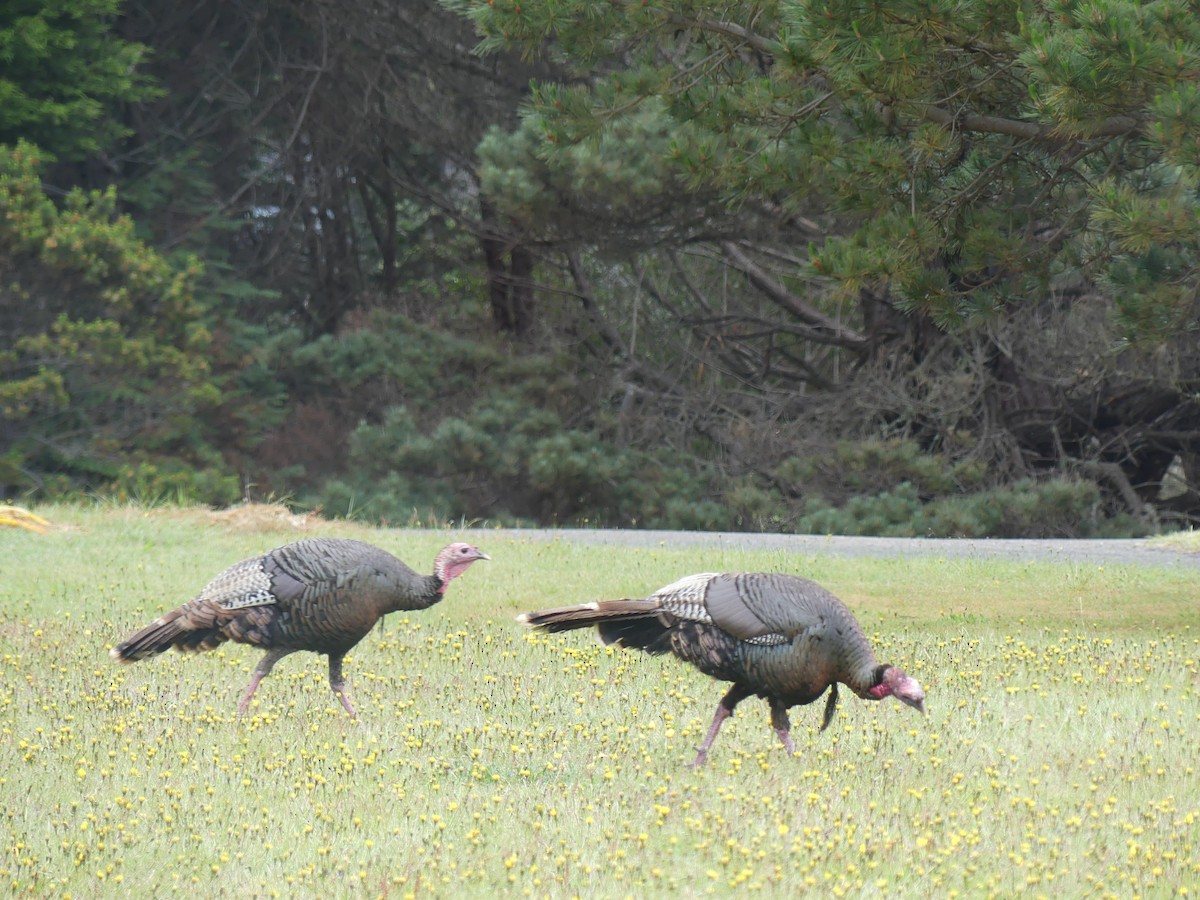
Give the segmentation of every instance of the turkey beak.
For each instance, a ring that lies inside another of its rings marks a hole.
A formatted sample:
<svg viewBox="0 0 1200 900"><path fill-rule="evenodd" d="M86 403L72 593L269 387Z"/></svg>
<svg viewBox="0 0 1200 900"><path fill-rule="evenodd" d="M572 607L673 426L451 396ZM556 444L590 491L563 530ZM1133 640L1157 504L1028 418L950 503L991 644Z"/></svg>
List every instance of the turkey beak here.
<svg viewBox="0 0 1200 900"><path fill-rule="evenodd" d="M927 715L924 704L924 693L916 679L909 677L902 690L897 691L895 696L904 703L914 708L923 715Z"/></svg>
<svg viewBox="0 0 1200 900"><path fill-rule="evenodd" d="M483 551L476 549L475 551L477 555L475 559L480 560L490 561L491 557Z"/></svg>

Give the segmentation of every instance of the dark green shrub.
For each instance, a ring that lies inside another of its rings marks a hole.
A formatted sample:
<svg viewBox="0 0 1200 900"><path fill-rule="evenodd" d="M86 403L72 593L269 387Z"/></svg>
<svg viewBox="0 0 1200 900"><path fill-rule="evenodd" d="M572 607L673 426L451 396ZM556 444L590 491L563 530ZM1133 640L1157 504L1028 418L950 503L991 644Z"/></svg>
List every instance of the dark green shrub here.
<svg viewBox="0 0 1200 900"><path fill-rule="evenodd" d="M985 538L1109 536L1145 532L1127 518L1106 518L1102 513L1102 498L1097 485L1080 479L1062 478L1041 481L1026 479L1010 486L941 497L923 504L914 485L906 483L877 495L855 497L838 508L820 499L811 500L795 525L795 531L855 535Z"/></svg>
<svg viewBox="0 0 1200 900"><path fill-rule="evenodd" d="M774 474L780 483L806 487L828 497L842 499L864 493L877 494L892 490L903 484L909 484L922 499L978 488L984 483L987 475L985 467L975 459L955 460L943 454L926 452L914 441L895 439L869 439L864 441L838 441L829 453L818 456L790 457L777 466Z"/></svg>
<svg viewBox="0 0 1200 900"><path fill-rule="evenodd" d="M341 395L340 416L353 417L339 434L336 416L325 425L327 440L343 442L344 463L330 478L312 479L301 465L274 491L329 513L394 523L452 521L715 530L756 530L896 536L1060 536L1101 534L1115 526L1104 514L1097 486L1081 480L1026 481L1006 488L993 488L980 462L924 452L915 442L897 439L838 442L822 455L788 457L765 476L725 473L704 464L715 448L700 438L687 454L615 442L613 416L593 386L570 381L560 359L530 353L517 358L480 342L432 331L394 313L375 313L363 330L322 338L292 353L300 388Z"/></svg>

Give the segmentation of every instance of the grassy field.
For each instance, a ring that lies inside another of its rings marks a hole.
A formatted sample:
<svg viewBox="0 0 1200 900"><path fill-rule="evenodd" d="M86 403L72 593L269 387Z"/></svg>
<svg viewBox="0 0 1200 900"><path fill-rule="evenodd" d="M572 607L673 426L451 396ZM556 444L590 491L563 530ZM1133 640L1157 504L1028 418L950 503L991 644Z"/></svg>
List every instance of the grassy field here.
<svg viewBox="0 0 1200 900"><path fill-rule="evenodd" d="M203 892L205 896L692 896L742 893L862 897L1166 897L1200 891L1200 573L1194 570L908 559L848 559L659 548L642 551L515 541L475 530L467 537L493 556L454 584L446 601L424 613L393 615L349 656L346 669L360 718L347 718L326 685L324 660L307 653L288 657L259 690L253 714L238 723L234 709L259 653L236 644L197 658L169 654L128 667L112 663L107 651L120 636L186 599L227 564L302 535L283 522L269 529L199 511L53 508L38 510L61 526L46 534L0 529L1 781L4 793L0 884L16 895L89 897ZM590 634L528 635L512 620L518 610L605 597L639 596L684 574L709 570L778 570L812 576L854 608L883 660L903 666L927 688L927 718L893 701L866 704L847 694L830 730L819 736L820 706L792 711L798 758L787 758L770 729L765 703L747 700L723 730L703 771L686 768L724 687L680 663L603 647ZM377 530L318 521L303 533L366 537L425 571L438 547L459 533Z"/></svg>

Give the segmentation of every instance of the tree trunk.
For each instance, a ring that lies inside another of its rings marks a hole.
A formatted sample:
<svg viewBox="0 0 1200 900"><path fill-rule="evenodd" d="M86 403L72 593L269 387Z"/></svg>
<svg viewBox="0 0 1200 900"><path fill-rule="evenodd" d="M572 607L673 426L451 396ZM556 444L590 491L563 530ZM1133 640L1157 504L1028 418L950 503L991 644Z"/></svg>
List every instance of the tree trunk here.
<svg viewBox="0 0 1200 900"><path fill-rule="evenodd" d="M488 293L493 320L498 330L521 337L527 333L532 323L533 256L527 249L513 242L501 233L494 208L485 200L480 200L483 227L479 238L486 262Z"/></svg>

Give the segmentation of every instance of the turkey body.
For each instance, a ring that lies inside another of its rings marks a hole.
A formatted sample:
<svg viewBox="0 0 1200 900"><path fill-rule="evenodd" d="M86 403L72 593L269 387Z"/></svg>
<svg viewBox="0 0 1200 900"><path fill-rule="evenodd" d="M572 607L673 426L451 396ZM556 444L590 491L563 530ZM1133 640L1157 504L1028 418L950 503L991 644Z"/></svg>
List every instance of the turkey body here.
<svg viewBox="0 0 1200 900"><path fill-rule="evenodd" d="M807 579L776 573L706 573L689 576L660 589L646 599L596 602L527 613L519 618L527 625L553 632L596 626L603 641L656 654L671 653L713 678L733 684L720 703L694 764L702 765L722 723L745 697L762 696L770 706L773 726L788 752L794 752L788 716L790 707L812 703L829 690L822 730L830 723L836 707L839 682L864 699L875 700L891 695L924 713L924 695L917 681L894 666L879 664L859 624L847 607L827 590Z"/></svg>
<svg viewBox="0 0 1200 900"><path fill-rule="evenodd" d="M389 612L424 609L441 600L449 583L477 560L490 558L468 543L451 543L436 555L433 575L421 576L389 552L362 541L336 538L314 538L297 541L236 564L217 575L192 599L114 646L110 655L123 662L133 662L172 648L196 652L212 649L229 640L266 649L238 708L243 714L261 681L281 658L300 650L329 655L329 684L349 714L356 714L346 692L341 667L344 655L366 636L381 617Z"/></svg>

